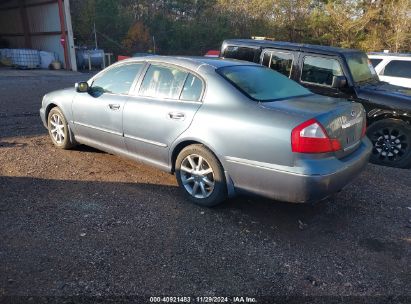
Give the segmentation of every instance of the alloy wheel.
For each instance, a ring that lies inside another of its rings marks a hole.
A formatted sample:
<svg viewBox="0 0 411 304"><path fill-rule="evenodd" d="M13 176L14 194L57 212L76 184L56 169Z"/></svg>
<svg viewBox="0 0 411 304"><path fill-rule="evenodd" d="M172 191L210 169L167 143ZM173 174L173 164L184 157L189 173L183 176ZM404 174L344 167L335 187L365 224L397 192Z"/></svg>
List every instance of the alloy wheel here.
<svg viewBox="0 0 411 304"><path fill-rule="evenodd" d="M389 161L395 161L399 159L406 153L407 145L407 138L406 134L395 128L390 128L386 127L378 130L372 134L372 138L371 139L374 145L373 152L379 159Z"/></svg>
<svg viewBox="0 0 411 304"><path fill-rule="evenodd" d="M199 155L195 154L191 154L186 157L182 161L180 169L181 173L181 180L184 187L189 194L194 197L200 199L209 197L212 193L214 189L215 183L213 170L210 165L205 158Z"/></svg>
<svg viewBox="0 0 411 304"><path fill-rule="evenodd" d="M54 141L59 145L64 143L65 135L65 126L62 118L61 116L55 113L51 116L50 122L51 126L50 132L52 136Z"/></svg>

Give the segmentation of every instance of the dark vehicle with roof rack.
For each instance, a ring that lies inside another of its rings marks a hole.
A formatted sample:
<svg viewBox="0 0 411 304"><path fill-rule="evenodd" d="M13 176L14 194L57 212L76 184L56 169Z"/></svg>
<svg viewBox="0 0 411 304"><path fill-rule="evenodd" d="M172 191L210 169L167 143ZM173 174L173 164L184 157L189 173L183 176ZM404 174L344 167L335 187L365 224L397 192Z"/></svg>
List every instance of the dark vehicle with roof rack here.
<svg viewBox="0 0 411 304"><path fill-rule="evenodd" d="M221 49L221 57L249 61L262 64L288 77L318 94L347 99L362 103L367 112L368 136L373 144L373 150L370 160L374 163L402 168L411 167L411 90L404 87L396 86L380 81L366 54L359 50L325 46L274 41L247 39L230 39L223 42Z"/></svg>

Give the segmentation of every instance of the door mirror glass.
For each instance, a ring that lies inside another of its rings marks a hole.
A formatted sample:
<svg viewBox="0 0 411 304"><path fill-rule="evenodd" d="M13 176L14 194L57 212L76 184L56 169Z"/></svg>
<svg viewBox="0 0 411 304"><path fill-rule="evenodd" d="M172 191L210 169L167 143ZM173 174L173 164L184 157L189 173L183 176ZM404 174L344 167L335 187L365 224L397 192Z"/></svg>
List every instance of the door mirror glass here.
<svg viewBox="0 0 411 304"><path fill-rule="evenodd" d="M79 83L75 83L75 87L77 92L82 93L88 92L89 91L89 87L87 82L77 82Z"/></svg>
<svg viewBox="0 0 411 304"><path fill-rule="evenodd" d="M332 83L332 88L342 88L346 86L347 82L347 80L345 76L333 76Z"/></svg>

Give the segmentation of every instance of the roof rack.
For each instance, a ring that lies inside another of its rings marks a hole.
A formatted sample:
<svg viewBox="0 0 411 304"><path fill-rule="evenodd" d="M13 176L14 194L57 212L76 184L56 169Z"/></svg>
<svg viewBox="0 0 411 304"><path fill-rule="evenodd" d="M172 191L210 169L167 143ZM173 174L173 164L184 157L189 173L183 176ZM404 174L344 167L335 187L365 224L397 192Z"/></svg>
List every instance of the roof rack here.
<svg viewBox="0 0 411 304"><path fill-rule="evenodd" d="M256 40L264 40L275 41L275 39L271 37L259 36L252 36L251 39Z"/></svg>
<svg viewBox="0 0 411 304"><path fill-rule="evenodd" d="M407 57L411 57L411 53L397 53L381 52L368 52L367 54L371 55L375 55L390 56Z"/></svg>

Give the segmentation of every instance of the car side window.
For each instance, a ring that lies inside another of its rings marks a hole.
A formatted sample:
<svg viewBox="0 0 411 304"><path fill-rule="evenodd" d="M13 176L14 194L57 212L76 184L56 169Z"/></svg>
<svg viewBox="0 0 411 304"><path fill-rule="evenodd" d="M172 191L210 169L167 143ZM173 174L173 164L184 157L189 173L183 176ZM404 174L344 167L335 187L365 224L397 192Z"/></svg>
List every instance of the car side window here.
<svg viewBox="0 0 411 304"><path fill-rule="evenodd" d="M392 60L386 65L382 74L382 75L387 76L398 77L407 78L411 78L411 61L399 60Z"/></svg>
<svg viewBox="0 0 411 304"><path fill-rule="evenodd" d="M293 56L291 53L275 51L266 51L263 56L263 59L262 64L290 78L293 62Z"/></svg>
<svg viewBox="0 0 411 304"><path fill-rule="evenodd" d="M247 47L231 46L227 46L224 51L222 55L226 58L231 58L245 61L254 62L258 62L261 53L262 52L258 49Z"/></svg>
<svg viewBox="0 0 411 304"><path fill-rule="evenodd" d="M181 100L194 101L198 101L200 100L203 89L203 85L201 80L197 77L191 74L189 74L185 82L180 98Z"/></svg>
<svg viewBox="0 0 411 304"><path fill-rule="evenodd" d="M125 64L111 68L109 69L100 76L93 81L91 88L92 93L97 94L109 93L116 94L128 94L129 91L134 80L141 70L145 63L133 63L131 64Z"/></svg>
<svg viewBox="0 0 411 304"><path fill-rule="evenodd" d="M369 60L374 68L382 61L382 59L372 58L370 59Z"/></svg>
<svg viewBox="0 0 411 304"><path fill-rule="evenodd" d="M333 76L343 76L343 72L338 60L334 59L320 57L314 56L305 56L304 58L301 79L302 82L304 82L326 86L332 86Z"/></svg>
<svg viewBox="0 0 411 304"><path fill-rule="evenodd" d="M188 75L188 73L177 68L171 67L152 64L147 71L139 91L140 95L148 97L154 97L172 99L179 99L180 93Z"/></svg>

